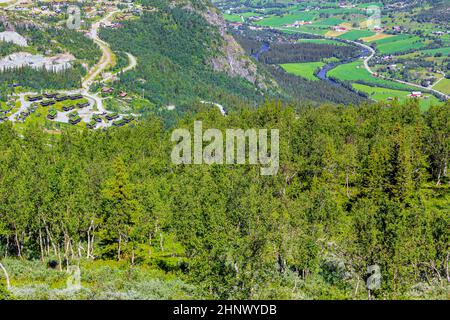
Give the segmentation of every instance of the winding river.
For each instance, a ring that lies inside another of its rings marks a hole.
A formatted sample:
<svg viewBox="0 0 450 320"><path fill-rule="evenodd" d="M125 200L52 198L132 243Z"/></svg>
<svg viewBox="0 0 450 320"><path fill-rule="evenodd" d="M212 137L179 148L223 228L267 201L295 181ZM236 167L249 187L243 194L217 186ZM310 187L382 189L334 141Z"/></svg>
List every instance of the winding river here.
<svg viewBox="0 0 450 320"><path fill-rule="evenodd" d="M350 58L327 64L318 71L316 75L320 79L326 81L334 86L342 86L342 84L328 77L328 72L333 69L340 65L350 63L358 59L369 57L371 55L371 51L363 45L359 54L355 57ZM270 44L267 42L263 42L258 52L251 54L251 55L255 60L259 61L261 55L266 52L270 51ZM360 45L351 41L347 41L338 39L335 40L343 42L347 44Z"/></svg>
<svg viewBox="0 0 450 320"><path fill-rule="evenodd" d="M328 72L333 69L340 65L345 64L347 64L357 60L358 59L364 58L370 55L370 51L367 49L363 48L360 54L356 57L346 59L338 61L339 62L333 62L325 65L316 75L319 79L326 81L330 83L335 86L341 86L341 84L333 79L328 77Z"/></svg>
<svg viewBox="0 0 450 320"><path fill-rule="evenodd" d="M263 42L258 52L251 55L255 60L259 61L260 55L264 53L269 51L270 47L270 44L267 42Z"/></svg>

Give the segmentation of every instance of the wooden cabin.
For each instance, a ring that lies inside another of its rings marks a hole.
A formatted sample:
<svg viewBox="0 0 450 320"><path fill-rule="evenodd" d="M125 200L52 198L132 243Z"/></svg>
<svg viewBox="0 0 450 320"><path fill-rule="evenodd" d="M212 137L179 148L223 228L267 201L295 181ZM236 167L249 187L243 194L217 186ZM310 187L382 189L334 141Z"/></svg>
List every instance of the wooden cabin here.
<svg viewBox="0 0 450 320"><path fill-rule="evenodd" d="M57 97L57 93L44 93L44 97L48 99L52 99Z"/></svg>
<svg viewBox="0 0 450 320"><path fill-rule="evenodd" d="M119 115L114 113L115 114L110 114L106 115L106 119L109 121L114 120L119 118Z"/></svg>
<svg viewBox="0 0 450 320"><path fill-rule="evenodd" d="M54 99L58 102L60 102L68 100L70 98L67 96L58 96Z"/></svg>
<svg viewBox="0 0 450 320"><path fill-rule="evenodd" d="M77 94L69 96L69 99L72 100L78 100L83 98L84 97L80 94Z"/></svg>
<svg viewBox="0 0 450 320"><path fill-rule="evenodd" d="M46 100L48 101L43 101L39 104L43 107L47 107L51 105L54 105L55 103L55 101L51 100Z"/></svg>
<svg viewBox="0 0 450 320"><path fill-rule="evenodd" d="M77 106L78 108L82 108L89 107L90 105L90 103L88 102L84 103L78 103Z"/></svg>
<svg viewBox="0 0 450 320"><path fill-rule="evenodd" d="M74 109L74 106L72 105L67 105L62 107L63 111L68 112L66 111L70 111Z"/></svg>
<svg viewBox="0 0 450 320"><path fill-rule="evenodd" d="M35 96L29 96L27 99L27 101L31 102L35 102L43 99L43 96L41 95L37 95Z"/></svg>

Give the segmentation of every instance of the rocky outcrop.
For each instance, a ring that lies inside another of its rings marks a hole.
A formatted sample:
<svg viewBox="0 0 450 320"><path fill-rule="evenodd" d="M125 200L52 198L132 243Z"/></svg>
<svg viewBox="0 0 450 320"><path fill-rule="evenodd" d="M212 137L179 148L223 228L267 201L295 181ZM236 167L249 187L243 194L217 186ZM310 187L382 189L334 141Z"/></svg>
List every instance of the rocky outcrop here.
<svg viewBox="0 0 450 320"><path fill-rule="evenodd" d="M243 78L254 84L261 89L266 89L272 86L276 86L274 81L265 77L258 72L257 65L246 55L245 51L235 39L228 33L225 21L217 8L212 5L209 1L202 1L202 9L200 10L194 6L190 1L182 0L172 2L172 4L182 5L185 9L195 11L202 15L209 23L217 28L223 41L218 54L213 57L210 62L214 70L224 72L231 76L238 76Z"/></svg>
<svg viewBox="0 0 450 320"><path fill-rule="evenodd" d="M228 74L232 76L239 76L258 86L260 89L266 89L270 85L271 81L260 74L256 65L246 54L244 50L237 42L227 31L226 24L217 8L213 7L208 7L208 9L201 13L210 24L216 25L223 40L223 43L219 55L211 59L211 64L214 70L226 72Z"/></svg>

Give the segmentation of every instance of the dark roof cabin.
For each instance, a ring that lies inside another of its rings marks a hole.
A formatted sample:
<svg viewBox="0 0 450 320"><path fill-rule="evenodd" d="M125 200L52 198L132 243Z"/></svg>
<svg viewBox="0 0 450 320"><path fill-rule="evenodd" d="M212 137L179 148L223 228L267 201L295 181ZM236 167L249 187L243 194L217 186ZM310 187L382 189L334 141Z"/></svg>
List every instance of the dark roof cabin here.
<svg viewBox="0 0 450 320"><path fill-rule="evenodd" d="M44 93L44 97L48 99L52 99L57 97L57 93Z"/></svg>
<svg viewBox="0 0 450 320"><path fill-rule="evenodd" d="M83 98L84 97L80 94L76 94L69 96L69 99L72 100L78 100Z"/></svg>
<svg viewBox="0 0 450 320"><path fill-rule="evenodd" d="M109 121L114 120L120 117L119 116L119 115L115 113L111 114L106 115L106 119Z"/></svg>
<svg viewBox="0 0 450 320"><path fill-rule="evenodd" d="M70 98L67 96L58 96L54 99L58 102L60 102L68 100Z"/></svg>
<svg viewBox="0 0 450 320"><path fill-rule="evenodd" d="M43 107L46 107L52 105L56 104L55 103L55 101L51 100L46 100L48 101L43 101L39 104Z"/></svg>
<svg viewBox="0 0 450 320"><path fill-rule="evenodd" d="M120 127L125 125L127 123L122 119L118 120L113 122L113 126Z"/></svg>
<svg viewBox="0 0 450 320"><path fill-rule="evenodd" d="M94 121L90 121L92 122L86 124L86 127L90 129L94 129L96 127L97 123L97 122L93 120Z"/></svg>
<svg viewBox="0 0 450 320"><path fill-rule="evenodd" d="M69 123L73 125L79 124L78 123L82 120L80 116L78 115L72 115L74 116L70 116L69 119Z"/></svg>
<svg viewBox="0 0 450 320"><path fill-rule="evenodd" d="M55 119L57 115L57 111L54 109L50 110L49 111L47 117L48 119L53 120Z"/></svg>
<svg viewBox="0 0 450 320"><path fill-rule="evenodd" d="M38 101L43 99L43 96L41 95L37 95L35 96L30 96L26 99L30 102L33 102Z"/></svg>
<svg viewBox="0 0 450 320"><path fill-rule="evenodd" d="M89 102L85 102L87 103L78 103L77 106L79 108L84 108L89 106L90 105Z"/></svg>
<svg viewBox="0 0 450 320"><path fill-rule="evenodd" d="M74 109L74 106L72 105L64 105L66 106L62 106L64 107L62 108L64 112L70 111Z"/></svg>
<svg viewBox="0 0 450 320"><path fill-rule="evenodd" d="M134 120L134 117L132 116L127 116L123 117L124 122L127 123L128 123Z"/></svg>

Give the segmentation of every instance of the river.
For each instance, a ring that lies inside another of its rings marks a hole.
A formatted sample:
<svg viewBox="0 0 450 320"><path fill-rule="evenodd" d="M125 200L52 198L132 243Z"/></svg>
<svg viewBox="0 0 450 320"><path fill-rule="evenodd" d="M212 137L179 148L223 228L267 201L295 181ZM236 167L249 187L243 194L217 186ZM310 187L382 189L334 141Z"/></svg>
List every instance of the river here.
<svg viewBox="0 0 450 320"><path fill-rule="evenodd" d="M326 65L315 75L320 79L328 82L335 86L341 86L340 83L328 77L328 72L333 69L340 65L350 63L358 59L369 56L371 52L367 49L362 49L360 54L356 57L343 60L337 62L333 62Z"/></svg>
<svg viewBox="0 0 450 320"><path fill-rule="evenodd" d="M251 55L251 57L252 57L258 61L259 61L260 55L270 50L270 44L267 42L263 42L258 52Z"/></svg>

